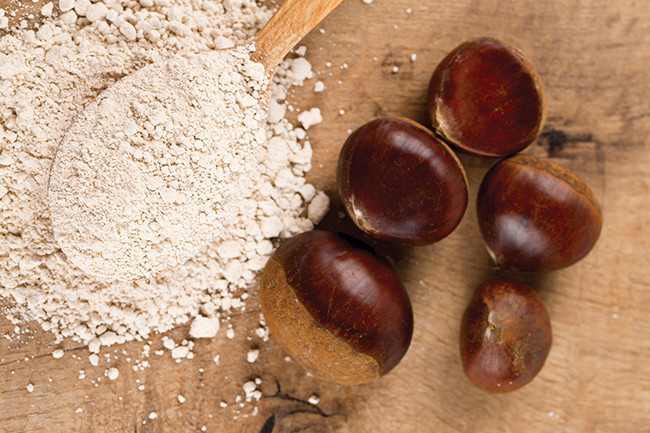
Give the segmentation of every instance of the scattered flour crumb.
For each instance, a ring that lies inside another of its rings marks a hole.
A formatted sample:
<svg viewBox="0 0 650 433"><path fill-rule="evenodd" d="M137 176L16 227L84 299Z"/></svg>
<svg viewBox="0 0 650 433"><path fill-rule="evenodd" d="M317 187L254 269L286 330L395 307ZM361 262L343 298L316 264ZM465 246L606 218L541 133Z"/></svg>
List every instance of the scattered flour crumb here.
<svg viewBox="0 0 650 433"><path fill-rule="evenodd" d="M247 355L247 361L250 363L254 363L257 359L259 355L259 350L255 349L251 350L250 350Z"/></svg>
<svg viewBox="0 0 650 433"><path fill-rule="evenodd" d="M320 399L317 395L313 394L309 397L308 402L313 405L318 405L320 401Z"/></svg>
<svg viewBox="0 0 650 433"><path fill-rule="evenodd" d="M305 130L308 130L312 126L321 123L323 119L321 113L321 109L315 107L307 111L305 111L298 115L298 120L302 125Z"/></svg>
<svg viewBox="0 0 650 433"><path fill-rule="evenodd" d="M294 81L297 86L302 86L305 80L313 77L314 75L311 64L308 60L303 57L298 57L291 60L291 64L290 68L289 75Z"/></svg>
<svg viewBox="0 0 650 433"><path fill-rule="evenodd" d="M317 81L314 85L314 92L321 92L325 90L325 84L321 81Z"/></svg>
<svg viewBox="0 0 650 433"><path fill-rule="evenodd" d="M55 349L52 354L53 358L58 359L63 357L64 353L64 351L60 349Z"/></svg>
<svg viewBox="0 0 650 433"><path fill-rule="evenodd" d="M171 350L173 350L176 346L176 344L173 339L170 338L166 336L163 336L162 341L163 341L163 345L166 349Z"/></svg>
<svg viewBox="0 0 650 433"><path fill-rule="evenodd" d="M183 404L186 400L186 398L182 395L178 395L178 399L179 403Z"/></svg>
<svg viewBox="0 0 650 433"><path fill-rule="evenodd" d="M107 371L107 375L110 380L114 380L118 378L119 374L119 370L117 368L113 367Z"/></svg>
<svg viewBox="0 0 650 433"><path fill-rule="evenodd" d="M151 421L152 420L156 419L158 415L157 414L156 412L151 412L148 417Z"/></svg>
<svg viewBox="0 0 650 433"><path fill-rule="evenodd" d="M93 338L88 344L89 351L92 353L99 353L101 345L101 341L97 338Z"/></svg>
<svg viewBox="0 0 650 433"><path fill-rule="evenodd" d="M186 358L190 352L190 350L188 346L179 346L172 349L171 353L171 357L174 359L179 359Z"/></svg>
<svg viewBox="0 0 650 433"><path fill-rule="evenodd" d="M32 393L33 392L35 388L33 384L29 383L26 388L29 393Z"/></svg>
<svg viewBox="0 0 650 433"><path fill-rule="evenodd" d="M330 206L330 198L322 191L317 193L313 200L311 202L308 208L308 218L316 224L317 222L322 220L325 215L329 210Z"/></svg>
<svg viewBox="0 0 650 433"><path fill-rule="evenodd" d="M193 338L212 338L216 336L219 330L220 326L219 317L210 318L202 316L197 316L192 323L190 330L190 336Z"/></svg>
<svg viewBox="0 0 650 433"><path fill-rule="evenodd" d="M262 326L262 327L257 328L255 332L257 336L263 340L264 341L268 341L269 337L269 332L267 327Z"/></svg>
<svg viewBox="0 0 650 433"><path fill-rule="evenodd" d="M243 386L246 401L251 402L254 398L257 402L262 396L262 392L256 388L262 382L256 383L258 381L247 381Z"/></svg>
<svg viewBox="0 0 650 433"><path fill-rule="evenodd" d="M247 394L251 393L256 389L256 385L254 381L247 381L243 386L244 392Z"/></svg>

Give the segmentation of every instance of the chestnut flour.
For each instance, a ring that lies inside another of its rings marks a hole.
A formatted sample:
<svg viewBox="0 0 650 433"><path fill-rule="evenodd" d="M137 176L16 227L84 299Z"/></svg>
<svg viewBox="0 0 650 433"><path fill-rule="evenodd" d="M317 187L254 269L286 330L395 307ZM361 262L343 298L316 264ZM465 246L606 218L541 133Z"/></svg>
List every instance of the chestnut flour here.
<svg viewBox="0 0 650 433"><path fill-rule="evenodd" d="M127 281L158 274L177 264L182 264L224 229L238 212L257 168L257 151L266 139L263 123L264 113L258 102L269 81L262 65L250 60L249 53L254 46L177 57L142 68L108 89L77 118L59 146L52 166L49 184L49 207L56 241L71 262L90 275Z"/></svg>
<svg viewBox="0 0 650 433"><path fill-rule="evenodd" d="M205 52L249 43L272 13L252 0L144 0L125 2L106 0L96 2L61 0L57 5L62 13L54 17L51 2L40 11L46 21L36 30L16 30L0 38L0 296L6 299L3 313L16 323L35 319L60 340L67 337L89 344L90 352L98 352L102 346L147 338L152 332L163 332L198 317L196 337L216 335L219 318L245 307L246 289L266 263L276 241L313 228L328 209L328 197L306 182L304 175L311 169L311 147L304 128L293 126L284 116L288 108L286 98L290 87L313 76L302 57L287 59L277 68L271 86L268 122L237 151L223 150L218 155L208 152L207 126L196 123L196 113L179 112L187 117L188 127L185 131L165 131L169 121L155 113L132 105L133 118L121 126L125 144L118 144L117 151L123 151L125 164L143 172L159 164L166 176L134 178L160 194L156 206L195 200L185 195L183 183L188 178L202 183L204 173L182 173L191 165L220 159L224 177L227 169L242 176L250 189L237 193L244 195L242 204L229 224L216 238L180 266L156 278L120 283L90 276L72 263L61 249L53 231L47 198L49 172L57 147L77 116L105 90L122 78L155 62L174 58L178 67L194 73L210 61ZM174 238L177 228L168 220L148 220L141 214L136 221L144 229L141 252L154 268L156 241ZM99 238L109 241L106 250L91 241L88 247L109 254L113 227L92 226ZM207 90L207 81L186 87L188 104ZM243 95L237 106L258 123L259 115ZM97 174L106 176L105 187L116 174L101 166ZM250 90L260 83L249 74L245 85ZM144 206L131 196L129 204L140 212ZM246 53L242 53L238 67L246 68ZM139 139L150 143L139 153ZM64 186L53 186L57 193L66 194ZM101 190L87 200L100 200ZM63 240L73 232L56 234ZM206 208L206 221L213 218ZM252 171L254 158L260 164ZM115 118L125 120L119 112Z"/></svg>

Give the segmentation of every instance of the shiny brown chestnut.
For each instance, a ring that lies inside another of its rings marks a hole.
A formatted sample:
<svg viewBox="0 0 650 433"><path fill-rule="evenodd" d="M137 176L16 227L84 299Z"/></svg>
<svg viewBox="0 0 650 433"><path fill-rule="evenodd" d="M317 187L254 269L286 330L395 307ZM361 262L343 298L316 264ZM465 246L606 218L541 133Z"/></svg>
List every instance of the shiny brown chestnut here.
<svg viewBox="0 0 650 433"><path fill-rule="evenodd" d="M526 155L516 155L496 163L486 174L479 189L477 200L477 211L479 226L489 252L498 268L512 268L522 271L553 270L570 266L586 256L598 239L602 224L602 216L598 202L589 187L573 173L547 159Z"/></svg>
<svg viewBox="0 0 650 433"><path fill-rule="evenodd" d="M290 355L312 374L327 381L344 384L357 384L367 382L384 375L396 366L408 349L413 331L413 315L411 303L398 274L390 262L371 251L367 245L349 236L329 231L315 230L300 234L284 242L272 255L262 273L260 293L262 311L271 334Z"/></svg>
<svg viewBox="0 0 650 433"><path fill-rule="evenodd" d="M532 64L520 50L502 41L493 38L483 37L463 43L446 56L433 73L428 90L428 110L433 129L449 143L471 154L486 157L502 157L514 154L524 149L536 140L544 124L546 116L546 104L542 81Z"/></svg>
<svg viewBox="0 0 650 433"><path fill-rule="evenodd" d="M512 278L497 278L485 282L476 289L462 318L460 337L460 349L463 368L470 381L479 387L490 392L499 393L517 390L531 381L543 367L552 343L552 333L550 319L545 305L539 295L528 286Z"/></svg>
<svg viewBox="0 0 650 433"><path fill-rule="evenodd" d="M337 172L338 189L344 206L351 218L359 228L377 239L401 245L424 245L436 242L449 235L459 224L466 210L468 201L468 190L466 174L459 160L450 148L423 126L411 120L395 118L381 118L370 121L349 135L340 153Z"/></svg>

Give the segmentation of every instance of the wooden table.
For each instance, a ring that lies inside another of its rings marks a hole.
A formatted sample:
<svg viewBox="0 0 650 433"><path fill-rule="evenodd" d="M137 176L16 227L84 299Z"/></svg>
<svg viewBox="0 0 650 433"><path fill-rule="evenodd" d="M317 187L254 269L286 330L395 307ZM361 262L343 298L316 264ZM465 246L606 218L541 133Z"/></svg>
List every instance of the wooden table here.
<svg viewBox="0 0 650 433"><path fill-rule="evenodd" d="M162 346L161 335L152 339L151 368L133 371L134 360L141 358L142 342L112 347L107 352L121 373L116 381L105 379L106 361L94 368L88 362L89 349L64 341L65 357L53 359L54 338L34 323L22 327L19 338L0 338L0 432L195 432L234 432L650 432L650 104L650 5L632 0L595 0L588 2L521 0L376 0L369 5L359 0L347 0L306 40L307 56L327 88L323 93L312 92L314 79L292 95L296 107L320 107L325 121L310 129L314 169L308 178L331 196L334 204L329 223L338 223L334 178L337 155L349 131L378 116L404 116L426 123L425 93L432 70L447 52L466 39L486 35L499 37L522 49L538 68L548 95L548 120L544 135L526 152L549 157L586 179L602 205L605 225L597 246L583 261L566 270L522 277L538 290L550 310L555 340L544 369L531 384L511 394L491 395L472 386L461 371L457 342L460 318L474 286L493 275L477 226L474 202L479 183L492 161L461 155L469 177L471 206L457 231L436 245L404 250L397 264L413 302L416 326L411 348L399 366L389 375L365 386L349 387L327 384L306 375L273 340L260 344L260 358L252 364L245 361L247 351L259 340L254 339L259 320L259 307L254 288L245 313L231 318L237 333L230 341L222 330L214 340L197 340L194 359L176 363L167 355L158 358L152 353ZM262 400L237 406L233 396L243 395L242 383L261 377ZM0 317L0 335L13 334L14 325ZM177 342L188 335L187 325L169 333ZM321 398L318 406L306 402L312 394ZM30 394L26 389L29 382L36 387ZM219 365L212 359L220 352Z"/></svg>

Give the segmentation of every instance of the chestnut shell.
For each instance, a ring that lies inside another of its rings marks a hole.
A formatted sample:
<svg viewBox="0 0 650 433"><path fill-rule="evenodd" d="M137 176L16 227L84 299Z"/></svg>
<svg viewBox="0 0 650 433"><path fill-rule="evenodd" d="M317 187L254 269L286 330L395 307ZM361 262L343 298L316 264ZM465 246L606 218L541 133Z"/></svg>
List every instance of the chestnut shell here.
<svg viewBox="0 0 650 433"><path fill-rule="evenodd" d="M367 245L349 236L334 232L315 230L295 236L283 243L273 254L263 271L260 292L262 311L272 335L290 355L312 374L328 381L346 384L363 383L384 375L394 368L402 358L409 347L413 331L413 314L410 300L399 276L390 262L371 251Z"/></svg>
<svg viewBox="0 0 650 433"><path fill-rule="evenodd" d="M456 48L438 65L431 78L428 93L428 110L433 129L449 143L471 154L486 157L502 157L514 154L524 149L536 140L545 122L546 116L546 106L544 90L540 77L531 63L520 50L502 41L492 38L483 37L465 42Z"/></svg>
<svg viewBox="0 0 650 433"><path fill-rule="evenodd" d="M554 270L569 266L581 260L595 245L602 227L602 216L598 202L589 187L573 173L547 159L526 155L517 155L498 162L488 171L481 184L477 198L477 211L479 226L489 252L498 268L513 268L521 271Z"/></svg>
<svg viewBox="0 0 650 433"><path fill-rule="evenodd" d="M462 318L460 337L460 351L463 368L470 381L479 387L490 392L499 393L513 391L529 383L543 367L552 343L552 333L550 320L547 309L538 294L525 284L511 278L497 278L485 282L476 289Z"/></svg>
<svg viewBox="0 0 650 433"><path fill-rule="evenodd" d="M380 118L369 122L354 131L347 139L340 153L337 172L338 189L344 206L351 218L359 228L377 239L400 245L427 245L438 241L449 235L459 224L466 210L468 201L468 189L465 171L453 151L424 127L413 121L394 118Z"/></svg>

